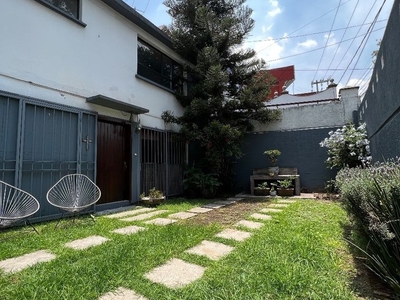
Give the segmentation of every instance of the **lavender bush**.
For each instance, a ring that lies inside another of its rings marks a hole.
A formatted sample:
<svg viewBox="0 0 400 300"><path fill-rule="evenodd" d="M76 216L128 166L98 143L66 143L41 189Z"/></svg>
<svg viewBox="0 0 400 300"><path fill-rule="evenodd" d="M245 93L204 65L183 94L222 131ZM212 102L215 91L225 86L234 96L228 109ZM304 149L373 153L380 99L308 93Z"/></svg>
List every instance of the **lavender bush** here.
<svg viewBox="0 0 400 300"><path fill-rule="evenodd" d="M336 177L336 184L341 194L344 205L354 220L360 227L368 245L366 249L362 249L366 254L369 259L369 267L379 276L392 287L396 295L400 295L400 158L382 163L377 163L367 168L355 167L357 168L345 168L339 171Z"/></svg>
<svg viewBox="0 0 400 300"><path fill-rule="evenodd" d="M341 169L345 167L368 166L372 160L371 154L370 156L369 142L367 138L366 125L367 124L363 123L357 128L352 124L344 125L343 127L329 133L329 137L325 138L320 144L320 146L328 148L328 158L326 162L330 168L337 167Z"/></svg>

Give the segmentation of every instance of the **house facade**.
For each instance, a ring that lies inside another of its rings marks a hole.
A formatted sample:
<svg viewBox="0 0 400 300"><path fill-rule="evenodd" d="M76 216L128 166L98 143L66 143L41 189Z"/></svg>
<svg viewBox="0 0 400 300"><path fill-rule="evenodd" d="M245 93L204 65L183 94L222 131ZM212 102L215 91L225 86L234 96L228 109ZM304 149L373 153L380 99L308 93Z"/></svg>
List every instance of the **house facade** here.
<svg viewBox="0 0 400 300"><path fill-rule="evenodd" d="M0 179L32 193L40 202L41 208L33 220L43 220L58 217L59 211L47 204L45 196L49 188L64 175L72 173L85 173L98 184L102 191L102 197L95 209L102 209L127 205L139 200L139 194L154 186L169 194L177 194L181 190L183 166L185 159L185 146L175 138L175 128L165 125L161 117L163 111L170 110L179 115L184 111L174 96L175 91L186 89L182 79L182 61L173 50L169 38L154 25L121 0L71 0L65 1L43 0L8 0L0 2L0 38L2 42L0 49Z"/></svg>

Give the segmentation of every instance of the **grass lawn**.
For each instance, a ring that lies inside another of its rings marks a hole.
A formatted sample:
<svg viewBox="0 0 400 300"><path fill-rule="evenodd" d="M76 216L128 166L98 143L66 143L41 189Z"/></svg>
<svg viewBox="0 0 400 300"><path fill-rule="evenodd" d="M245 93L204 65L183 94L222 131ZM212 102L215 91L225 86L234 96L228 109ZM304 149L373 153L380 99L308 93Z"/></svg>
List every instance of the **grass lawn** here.
<svg viewBox="0 0 400 300"><path fill-rule="evenodd" d="M178 222L167 226L145 225L142 221L127 222L98 216L94 224L89 218L80 220L77 226L62 221L59 228L54 228L54 221L36 225L40 234L23 234L3 239L16 231L0 233L0 260L40 250L48 250L58 257L53 261L39 264L9 276L0 272L0 299L96 299L103 294L122 286L133 290L149 299L311 299L357 299L353 290L352 277L355 271L346 243L342 240L348 221L346 214L337 203L309 200L300 200L274 215L272 220L262 222L266 224L243 242L237 242L213 236L231 225L222 222L196 222L196 218ZM201 279L183 288L174 290L147 280L143 275L172 258L177 258L206 267L206 272ZM195 246L205 239L235 246L235 250L221 260L215 262L183 251ZM104 244L80 251L67 248L62 244L91 235L101 235L111 240ZM186 200L176 199L161 205L156 209L168 209L168 214L189 209L206 202L199 200ZM130 225L144 226L149 229L128 236L111 233L113 229L124 227ZM249 211L244 211L241 218L251 220ZM264 201L257 205L266 207L270 202Z"/></svg>

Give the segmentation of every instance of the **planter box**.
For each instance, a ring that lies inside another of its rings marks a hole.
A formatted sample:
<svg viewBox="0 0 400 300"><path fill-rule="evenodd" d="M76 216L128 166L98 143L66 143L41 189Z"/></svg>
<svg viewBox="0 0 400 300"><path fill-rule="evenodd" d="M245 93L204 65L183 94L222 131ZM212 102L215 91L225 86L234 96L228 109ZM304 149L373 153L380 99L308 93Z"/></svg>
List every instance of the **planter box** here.
<svg viewBox="0 0 400 300"><path fill-rule="evenodd" d="M283 189L281 188L277 188L277 192L278 196L289 197L294 195L294 188Z"/></svg>
<svg viewBox="0 0 400 300"><path fill-rule="evenodd" d="M254 191L254 195L257 196L268 196L270 193L270 188L264 189L259 189L255 188Z"/></svg>
<svg viewBox="0 0 400 300"><path fill-rule="evenodd" d="M151 206L152 205L158 205L165 201L165 195L164 197L158 198L153 198L147 197L141 198L141 202L145 205Z"/></svg>

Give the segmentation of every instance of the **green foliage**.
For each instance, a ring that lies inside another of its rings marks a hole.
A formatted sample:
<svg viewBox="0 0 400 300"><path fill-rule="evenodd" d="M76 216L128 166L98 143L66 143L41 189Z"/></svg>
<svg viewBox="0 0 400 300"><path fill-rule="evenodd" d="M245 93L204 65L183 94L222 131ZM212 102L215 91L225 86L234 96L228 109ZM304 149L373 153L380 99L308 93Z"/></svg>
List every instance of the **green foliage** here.
<svg viewBox="0 0 400 300"><path fill-rule="evenodd" d="M158 190L154 187L150 189L149 190L148 197L152 199L156 199L164 197L164 195L162 191ZM144 193L140 194L140 198L145 198L146 196L147 195L143 192Z"/></svg>
<svg viewBox="0 0 400 300"><path fill-rule="evenodd" d="M292 178L288 178L283 180L278 180L279 186L280 188L287 189L292 187L293 185Z"/></svg>
<svg viewBox="0 0 400 300"><path fill-rule="evenodd" d="M268 150L264 151L264 156L265 154L268 158L272 167L275 166L278 160L278 156L282 155L280 154L282 153L278 150L274 149L272 150Z"/></svg>
<svg viewBox="0 0 400 300"><path fill-rule="evenodd" d="M328 148L328 158L326 161L327 165L331 168L335 167L342 168L346 167L367 166L371 163L372 159L370 152L369 142L367 138L366 126L365 122L356 128L353 124L344 125L342 128L336 130L335 132L331 131L329 133L329 137L324 139L319 146Z"/></svg>
<svg viewBox="0 0 400 300"><path fill-rule="evenodd" d="M204 173L200 168L194 167L188 167L185 172L184 179L184 189L188 191L191 190L197 192L207 188L210 192L214 193L221 184L218 180L216 174L210 173Z"/></svg>
<svg viewBox="0 0 400 300"><path fill-rule="evenodd" d="M263 183L256 185L258 186L254 188L256 189L268 189L270 188L268 182L263 182Z"/></svg>
<svg viewBox="0 0 400 300"><path fill-rule="evenodd" d="M245 0L230 0L226 1L204 0L167 0L163 3L168 7L168 12L173 20L169 30L175 49L188 63L185 67L188 77L186 94L177 94L176 97L185 109L183 116L176 116L170 111L163 112L163 121L181 124L181 132L187 141L199 142L200 148L200 162L204 171L216 174L219 180L223 181L225 187L232 185L232 164L242 155L241 144L244 134L253 129L252 120L256 120L263 123L277 119L280 111L266 109L264 103L269 93L270 74L259 71L266 66L264 62L255 58L255 51L241 48L243 41L248 36L254 25L254 21L251 17L252 10L244 5Z"/></svg>
<svg viewBox="0 0 400 300"><path fill-rule="evenodd" d="M369 265L374 272L393 288L398 296L400 293L400 161L391 160L384 163L377 163L370 167L365 169L360 167L354 168L347 168L340 170L336 178L336 183L341 193L344 205L347 209L363 232L365 238L368 242L368 246L364 250L369 259Z"/></svg>

